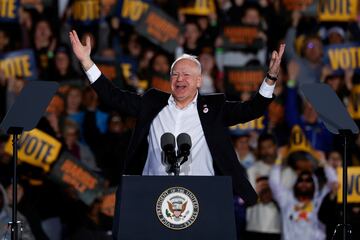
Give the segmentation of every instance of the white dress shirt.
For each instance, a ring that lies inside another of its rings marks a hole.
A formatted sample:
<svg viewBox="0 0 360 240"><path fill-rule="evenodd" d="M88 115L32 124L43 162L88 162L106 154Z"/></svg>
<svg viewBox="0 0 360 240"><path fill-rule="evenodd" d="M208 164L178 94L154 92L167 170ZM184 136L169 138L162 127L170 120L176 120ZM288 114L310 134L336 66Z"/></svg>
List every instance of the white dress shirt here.
<svg viewBox="0 0 360 240"><path fill-rule="evenodd" d="M166 168L162 160L161 145L160 140L162 135L167 132L171 133L176 137L181 133L186 133L190 135L192 143L189 159L181 167L180 175L198 175L209 176L214 175L213 160L209 148L205 139L197 108L197 95L189 105L182 109L176 108L176 103L172 95L171 95L166 106L160 111L151 124L149 134L147 138L149 144L147 157L142 175L168 175ZM274 90L275 85L270 85L263 81L259 91L261 95L267 98L271 98ZM101 73L95 64L85 73L92 84L100 77Z"/></svg>
<svg viewBox="0 0 360 240"><path fill-rule="evenodd" d="M181 133L186 133L190 136L192 144L189 159L181 167L180 175L202 175L209 176L214 175L213 163L209 148L205 139L199 116L197 109L197 95L189 105L182 109L178 108L172 94L169 98L168 103L159 113L154 119L150 127L150 131L148 136L149 148L147 158L143 172L143 175L167 175L166 169L166 165L163 165L162 160L160 137L167 132L171 133L176 137Z"/></svg>

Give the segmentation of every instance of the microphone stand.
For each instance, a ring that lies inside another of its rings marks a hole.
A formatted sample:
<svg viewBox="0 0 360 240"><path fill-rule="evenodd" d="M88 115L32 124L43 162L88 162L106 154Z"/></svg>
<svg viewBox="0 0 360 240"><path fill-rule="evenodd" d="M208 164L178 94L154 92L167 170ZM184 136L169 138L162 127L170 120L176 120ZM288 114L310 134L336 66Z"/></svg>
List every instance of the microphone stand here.
<svg viewBox="0 0 360 240"><path fill-rule="evenodd" d="M341 136L342 136L344 141L343 146L344 147L343 160L342 172L343 172L342 178L343 184L342 182L343 192L342 190L343 203L342 201L343 220L342 224L338 224L335 229L332 239L333 240L340 239L347 240L351 240L352 238L352 226L346 222L348 221L347 217L347 206L348 184L348 178L347 159L348 155L347 150L347 139L349 139L350 138L352 134L351 130L345 129L339 129L339 132Z"/></svg>
<svg viewBox="0 0 360 240"><path fill-rule="evenodd" d="M179 176L180 172L180 165L181 167L180 161L177 160L174 165L174 174L175 176Z"/></svg>
<svg viewBox="0 0 360 240"><path fill-rule="evenodd" d="M175 176L179 176L180 172L180 168L182 164L186 162L188 159L188 155L190 154L185 154L181 155L177 157L176 156L176 160L174 164L174 174Z"/></svg>
<svg viewBox="0 0 360 240"><path fill-rule="evenodd" d="M166 171L172 173L173 172L175 176L178 176L180 172L180 165L178 164L177 157L175 153L176 152L170 151L164 151L165 159L165 164L171 165L170 166L169 170Z"/></svg>
<svg viewBox="0 0 360 240"><path fill-rule="evenodd" d="M11 234L11 239L14 240L18 240L18 233L19 225L21 225L21 222L17 220L17 171L18 151L18 136L22 133L23 129L24 128L16 127L12 127L8 129L8 134L11 134L13 137L12 143L13 147L13 177L12 188L13 192L12 211L12 221L7 224L10 226ZM20 226L20 230L22 231L22 229Z"/></svg>

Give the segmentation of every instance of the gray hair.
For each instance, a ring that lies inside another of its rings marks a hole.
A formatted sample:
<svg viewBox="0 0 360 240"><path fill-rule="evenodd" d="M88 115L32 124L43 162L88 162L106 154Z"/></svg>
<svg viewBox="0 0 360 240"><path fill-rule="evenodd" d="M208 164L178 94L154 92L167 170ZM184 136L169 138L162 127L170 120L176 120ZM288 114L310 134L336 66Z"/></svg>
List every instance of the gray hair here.
<svg viewBox="0 0 360 240"><path fill-rule="evenodd" d="M182 55L175 60L172 64L170 70L170 75L172 74L173 68L178 61L185 59L189 60L195 63L197 66L200 74L202 73L202 69L201 64L197 58L197 56L188 54L184 54Z"/></svg>

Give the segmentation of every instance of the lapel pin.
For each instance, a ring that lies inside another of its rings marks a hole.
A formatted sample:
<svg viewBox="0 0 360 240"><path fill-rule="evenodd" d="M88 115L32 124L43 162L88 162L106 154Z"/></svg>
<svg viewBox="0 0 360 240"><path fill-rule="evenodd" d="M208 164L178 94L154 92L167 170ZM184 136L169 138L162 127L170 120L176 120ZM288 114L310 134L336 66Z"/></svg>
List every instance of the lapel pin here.
<svg viewBox="0 0 360 240"><path fill-rule="evenodd" d="M209 110L206 106L203 110L203 113L207 113Z"/></svg>

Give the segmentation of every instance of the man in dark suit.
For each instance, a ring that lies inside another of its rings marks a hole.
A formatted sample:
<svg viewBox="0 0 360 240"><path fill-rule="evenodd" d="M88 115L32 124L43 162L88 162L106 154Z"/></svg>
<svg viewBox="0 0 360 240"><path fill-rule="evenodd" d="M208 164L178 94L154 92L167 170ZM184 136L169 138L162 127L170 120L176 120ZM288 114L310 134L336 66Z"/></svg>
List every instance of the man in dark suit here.
<svg viewBox="0 0 360 240"><path fill-rule="evenodd" d="M136 117L137 123L129 147L127 158L125 162L125 174L140 175L167 175L166 168L161 158L160 138L166 131L176 135L183 132L190 134L193 143L189 159L182 167L180 175L227 175L232 177L234 192L244 200L246 205L256 204L257 196L247 179L245 171L240 165L233 148L227 127L233 125L249 121L258 118L262 115L273 98L273 91L285 45L280 46L279 52L273 51L267 76L263 82L258 93L248 102L226 101L224 94L216 94L204 96L200 95L198 91L202 81L201 74L201 66L196 57L189 55L183 55L172 64L170 73L171 89L171 94L154 89L150 89L141 96L136 94L121 90L105 78L90 58L91 47L89 37L83 46L74 30L69 35L74 53L82 65L93 87L103 102L121 113Z"/></svg>

